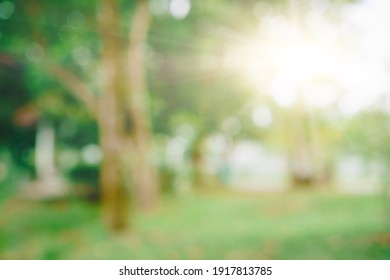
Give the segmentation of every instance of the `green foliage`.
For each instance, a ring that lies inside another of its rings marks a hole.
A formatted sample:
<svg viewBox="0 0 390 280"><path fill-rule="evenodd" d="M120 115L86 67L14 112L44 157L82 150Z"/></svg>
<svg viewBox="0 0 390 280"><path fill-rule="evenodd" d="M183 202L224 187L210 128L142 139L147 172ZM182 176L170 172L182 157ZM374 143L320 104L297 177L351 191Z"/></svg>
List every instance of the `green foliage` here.
<svg viewBox="0 0 390 280"><path fill-rule="evenodd" d="M346 149L363 155L368 159L372 159L388 161L390 160L390 146L388 145L390 138L390 120L387 113L376 109L371 109L360 114L350 121L345 133L344 144Z"/></svg>

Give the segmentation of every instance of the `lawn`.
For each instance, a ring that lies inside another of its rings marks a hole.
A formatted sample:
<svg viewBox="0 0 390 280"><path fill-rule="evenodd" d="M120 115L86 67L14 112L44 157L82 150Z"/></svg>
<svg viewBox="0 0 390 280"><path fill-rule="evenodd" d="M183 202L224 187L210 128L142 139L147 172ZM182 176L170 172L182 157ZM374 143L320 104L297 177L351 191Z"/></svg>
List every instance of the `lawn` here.
<svg viewBox="0 0 390 280"><path fill-rule="evenodd" d="M307 193L263 194L244 194L227 192L226 193L195 195L186 194L179 197L165 197L154 212L146 214L136 213L133 223L133 230L116 235L112 235L100 224L98 206L79 201L48 203L21 202L14 199L3 200L0 205L0 259L390 259L390 233L386 219L384 201L380 196L351 196L331 194Z"/></svg>

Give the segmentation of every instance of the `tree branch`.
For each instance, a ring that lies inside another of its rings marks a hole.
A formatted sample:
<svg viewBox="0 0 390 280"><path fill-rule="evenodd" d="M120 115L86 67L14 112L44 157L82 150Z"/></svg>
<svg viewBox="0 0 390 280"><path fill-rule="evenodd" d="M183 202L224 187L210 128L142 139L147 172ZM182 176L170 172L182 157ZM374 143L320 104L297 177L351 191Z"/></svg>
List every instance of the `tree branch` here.
<svg viewBox="0 0 390 280"><path fill-rule="evenodd" d="M97 116L97 106L95 98L93 93L83 81L79 78L71 71L67 69L61 65L53 61L46 56L42 64L48 74L54 77L70 91L72 95L82 102L83 102L92 116L95 117ZM44 14L43 13L41 4L36 1L30 2L25 2L23 6L27 16L31 19L41 18ZM30 26L32 33L32 35L36 42L45 50L47 41L45 37L43 36L42 31L35 26Z"/></svg>
<svg viewBox="0 0 390 280"><path fill-rule="evenodd" d="M95 117L97 116L97 103L93 93L88 87L85 82L84 82L71 71L63 66L47 59L43 65L49 74L53 76L71 92L78 100L82 101L87 108L91 115Z"/></svg>
<svg viewBox="0 0 390 280"><path fill-rule="evenodd" d="M150 126L148 112L148 99L145 72L145 44L147 37L151 19L148 6L148 2L144 0L137 0L136 7L131 22L129 33L129 43L127 55L127 84L129 91L126 97L129 111L128 112L132 121L133 127L133 132L136 134L150 134Z"/></svg>

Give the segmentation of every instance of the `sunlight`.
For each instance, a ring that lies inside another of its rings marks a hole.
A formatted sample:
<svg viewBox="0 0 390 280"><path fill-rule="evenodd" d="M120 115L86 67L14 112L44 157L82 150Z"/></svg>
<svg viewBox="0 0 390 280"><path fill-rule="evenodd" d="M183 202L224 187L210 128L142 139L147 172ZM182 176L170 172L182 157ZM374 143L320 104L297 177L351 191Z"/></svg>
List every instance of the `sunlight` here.
<svg viewBox="0 0 390 280"><path fill-rule="evenodd" d="M279 33L267 31L271 36L261 34L254 40L248 42L247 44L232 48L228 54L227 66L233 69L239 69L243 76L261 90L268 88L269 92L274 98L276 102L283 107L292 105L297 98L298 93L305 95L309 94L305 89L314 84L319 84L332 82L336 79L334 69L335 65L341 60L336 46L323 45L320 41L310 38L306 38L302 35L295 32L292 28L288 28L288 22L286 22L286 28L274 27L279 29ZM322 104L326 102L316 102L316 104ZM271 24L268 28L272 28Z"/></svg>
<svg viewBox="0 0 390 280"><path fill-rule="evenodd" d="M310 106L319 107L329 106L338 100L345 105L339 107L347 115L351 115L371 105L390 90L388 62L390 51L382 47L383 39L375 36L378 25L363 25L359 20L363 4L347 5L333 11L333 15L339 15L331 20L323 14L316 12L315 7L301 15L304 23L299 25L280 15L270 15L263 18L260 23L258 33L244 43L231 47L225 54L225 66L234 71L238 71L247 81L255 86L263 94L268 94L282 107L292 107L299 99ZM389 17L381 19L377 15L386 15L385 11L379 14L380 6L371 5L364 15L368 22L388 22ZM385 28L382 24L381 31Z"/></svg>
<svg viewBox="0 0 390 280"><path fill-rule="evenodd" d="M293 104L296 99L298 94L309 95L307 88L314 84L332 83L336 80L334 68L339 61L341 60L335 49L327 48L322 46L318 43L300 38L292 38L290 43L286 42L279 42L271 40L257 40L250 42L239 50L231 50L241 54L238 59L233 60L233 65L242 71L243 76L253 83L260 89L268 88L269 92L281 106L285 107ZM314 102L319 105L327 102ZM311 99L305 98L309 103Z"/></svg>
<svg viewBox="0 0 390 280"><path fill-rule="evenodd" d="M293 81L297 83L297 85L306 83L322 76L323 75L327 75L331 73L331 66L330 61L334 58L327 53L320 49L305 42L301 42L289 48L272 49L270 55L274 59L276 66L280 73L285 75Z"/></svg>

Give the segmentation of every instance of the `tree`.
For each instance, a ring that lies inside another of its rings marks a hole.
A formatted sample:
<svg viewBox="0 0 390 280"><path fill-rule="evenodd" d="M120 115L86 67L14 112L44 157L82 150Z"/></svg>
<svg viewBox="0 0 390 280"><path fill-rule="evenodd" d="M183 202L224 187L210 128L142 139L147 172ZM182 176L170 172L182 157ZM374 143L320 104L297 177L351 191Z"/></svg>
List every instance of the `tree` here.
<svg viewBox="0 0 390 280"><path fill-rule="evenodd" d="M229 118L241 119L245 113L245 106L250 102L252 91L243 85L242 80L236 73L229 72L224 69L223 60L224 51L230 43L240 37L241 30L253 29L256 24L252 9L257 1L229 2L217 0L205 3L191 0L191 11L185 19L178 20L166 13L157 16L151 27L151 33L149 37L149 45L152 56L158 63L152 66L150 72L152 92L158 92L158 96L153 96L157 109L153 113L157 132L175 137L178 129L183 126L190 127L193 135L187 140L186 162L192 170L192 186L197 189L205 187L206 180L204 163L205 153L204 145L208 137L216 133L222 133L222 124Z"/></svg>
<svg viewBox="0 0 390 280"><path fill-rule="evenodd" d="M97 121L100 138L100 145L103 157L100 169L100 186L104 219L109 227L114 230L120 230L126 228L128 224L129 200L129 187L134 194L134 201L143 209L151 209L156 201L158 188L158 177L154 166L152 150L152 136L149 117L147 90L145 78L144 59L145 53L144 46L151 18L146 0L138 0L127 5L116 0L101 0L97 7L87 1L56 4L49 2L20 2L18 8L24 7L25 16L31 21L32 32L28 33L33 43L25 40L26 32L11 21L8 27L18 34L17 39L27 45L33 45L33 55L29 62L39 62L33 66L53 78L84 104L90 114ZM83 67L69 60L76 45L89 38L98 43L99 49L91 45L92 53L98 56L92 67ZM70 22L69 15L78 16L85 15L76 9L79 8L86 13L84 19L89 29L83 34L58 30L58 26L64 25L64 14L57 19L52 16L58 13L69 12L65 25ZM59 34L70 40L65 42L53 30L56 26ZM133 9L131 20L127 23L129 9ZM7 39L12 49L12 40L11 35ZM95 8L98 10L96 18L92 16ZM98 78L90 73L94 71L98 71ZM34 24L38 20L40 24Z"/></svg>

